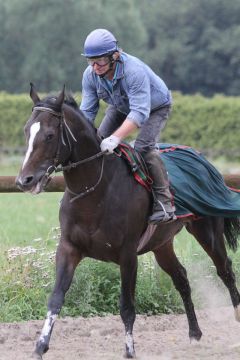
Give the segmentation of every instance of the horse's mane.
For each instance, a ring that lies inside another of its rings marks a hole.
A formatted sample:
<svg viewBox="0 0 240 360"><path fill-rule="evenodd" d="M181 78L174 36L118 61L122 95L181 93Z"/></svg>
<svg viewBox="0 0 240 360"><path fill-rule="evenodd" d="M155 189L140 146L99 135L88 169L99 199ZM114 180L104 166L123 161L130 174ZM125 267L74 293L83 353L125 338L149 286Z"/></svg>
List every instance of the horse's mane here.
<svg viewBox="0 0 240 360"><path fill-rule="evenodd" d="M74 108L75 110L80 111L79 107L75 99L72 94L73 93L67 93L65 96L64 104L65 102L65 104L70 106Z"/></svg>
<svg viewBox="0 0 240 360"><path fill-rule="evenodd" d="M81 118L85 120L85 122L90 129L93 129L95 134L97 134L97 130L94 125L95 124L87 120L84 114L80 109L79 106L76 101L72 94L73 93L67 93L65 96L64 104L65 104L73 108L78 114Z"/></svg>
<svg viewBox="0 0 240 360"><path fill-rule="evenodd" d="M81 115L81 116L85 118L84 115L80 109L72 93L70 92L69 92L65 94L64 104L68 105ZM42 102L37 105L45 104L49 106L51 108L56 109L56 105L55 103L58 96L59 95L53 94L49 94L42 100L40 101Z"/></svg>
<svg viewBox="0 0 240 360"><path fill-rule="evenodd" d="M89 129L94 130L95 134L97 130L94 125L94 124L87 120L83 113L80 109L72 93L70 92L66 92L65 95L64 104L71 107L77 114L83 121L84 119L85 124ZM49 94L38 104L41 105L46 105L56 111L61 111L61 109L56 107L56 103L55 103L58 96L59 95L53 94Z"/></svg>
<svg viewBox="0 0 240 360"><path fill-rule="evenodd" d="M72 93L68 92L70 93L66 93L65 96L64 103L70 106L76 110L79 110L79 107L77 103L72 94ZM46 104L47 105L54 107L55 105L56 100L58 96L59 95L54 94L50 94L46 96L41 102Z"/></svg>

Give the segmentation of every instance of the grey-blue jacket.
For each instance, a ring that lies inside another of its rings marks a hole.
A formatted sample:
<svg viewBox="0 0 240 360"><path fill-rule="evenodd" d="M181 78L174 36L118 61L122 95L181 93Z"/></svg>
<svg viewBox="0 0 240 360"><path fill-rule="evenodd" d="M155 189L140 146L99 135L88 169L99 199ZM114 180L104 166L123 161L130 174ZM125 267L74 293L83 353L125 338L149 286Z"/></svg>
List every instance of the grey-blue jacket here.
<svg viewBox="0 0 240 360"><path fill-rule="evenodd" d="M172 100L171 93L162 79L153 72L150 67L137 58L125 53L121 53L120 60L116 69L113 81L110 87L109 82L95 74L92 66L88 66L84 72L82 83L82 99L80 107L86 117L89 121L94 122L96 116L99 108L99 99L116 107L117 110L125 114L127 118L135 123L139 128L148 119L150 112L163 106L171 104Z"/></svg>

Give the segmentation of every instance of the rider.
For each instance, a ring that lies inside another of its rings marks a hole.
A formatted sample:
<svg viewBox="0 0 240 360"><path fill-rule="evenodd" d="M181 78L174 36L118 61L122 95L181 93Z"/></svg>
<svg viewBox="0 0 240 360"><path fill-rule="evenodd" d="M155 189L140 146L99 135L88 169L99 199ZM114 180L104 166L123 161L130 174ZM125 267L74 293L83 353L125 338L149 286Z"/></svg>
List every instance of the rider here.
<svg viewBox="0 0 240 360"><path fill-rule="evenodd" d="M171 94L163 80L159 77L142 61L124 52L119 48L117 40L112 33L104 29L96 29L87 36L84 45L84 51L82 55L86 57L89 65L84 72L82 83L82 99L80 108L89 121L94 122L99 108L99 99L105 101L108 105L105 115L98 130L99 134L103 139L100 145L102 151L112 152L122 140L137 129L140 130L136 139L134 147L143 156L153 180L153 193L154 201L153 212L148 221L153 224L175 220L175 208L172 202L172 196L169 189L168 177L163 163L156 148L156 144L159 139L160 132L164 127L170 113L172 100Z"/></svg>

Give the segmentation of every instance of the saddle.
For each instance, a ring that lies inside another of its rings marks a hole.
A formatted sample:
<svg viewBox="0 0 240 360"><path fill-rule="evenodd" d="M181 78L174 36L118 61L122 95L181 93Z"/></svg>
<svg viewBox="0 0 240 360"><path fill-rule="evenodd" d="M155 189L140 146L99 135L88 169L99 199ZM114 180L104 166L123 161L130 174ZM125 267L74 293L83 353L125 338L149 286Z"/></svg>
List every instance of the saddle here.
<svg viewBox="0 0 240 360"><path fill-rule="evenodd" d="M114 151L115 154L120 157L124 159L131 170L136 181L144 187L150 192L152 191L152 187L153 181L149 175L147 167L142 157L130 144L123 142L122 141Z"/></svg>

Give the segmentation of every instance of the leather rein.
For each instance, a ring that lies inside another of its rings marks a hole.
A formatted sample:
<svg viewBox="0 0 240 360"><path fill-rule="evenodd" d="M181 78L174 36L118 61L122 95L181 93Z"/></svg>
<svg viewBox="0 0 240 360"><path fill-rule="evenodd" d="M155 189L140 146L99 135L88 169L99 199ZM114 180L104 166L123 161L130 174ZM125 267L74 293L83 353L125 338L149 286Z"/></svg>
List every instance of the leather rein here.
<svg viewBox="0 0 240 360"><path fill-rule="evenodd" d="M49 183L51 179L51 175L54 173L68 171L78 166L96 159L102 157L102 164L100 174L98 179L94 186L90 187L86 186L84 191L80 193L76 193L71 190L66 186L66 190L73 195L70 201L71 202L84 197L88 195L94 191L101 181L102 179L104 164L104 154L106 154L106 151L101 151L94 155L79 161L75 162L70 162L64 166L61 164L60 159L61 146L67 146L67 145L64 139L64 132L65 132L70 154L72 150L72 146L71 139L75 142L77 142L76 138L67 124L62 112L59 112L45 106L35 105L32 110L46 112L50 113L59 119L60 129L60 133L56 155L54 159L54 164L49 167L44 175L43 186L44 188Z"/></svg>

